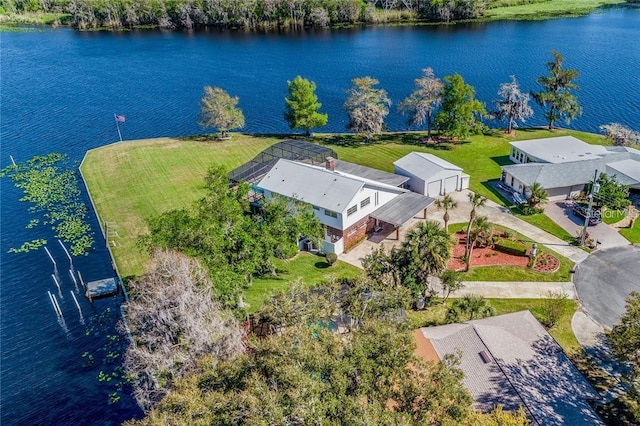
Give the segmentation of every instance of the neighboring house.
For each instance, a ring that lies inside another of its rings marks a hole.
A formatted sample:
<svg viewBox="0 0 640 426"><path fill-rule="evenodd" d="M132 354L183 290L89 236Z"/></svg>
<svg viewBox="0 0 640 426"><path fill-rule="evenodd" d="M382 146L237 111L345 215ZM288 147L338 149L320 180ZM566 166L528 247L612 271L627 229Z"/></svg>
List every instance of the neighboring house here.
<svg viewBox="0 0 640 426"><path fill-rule="evenodd" d="M365 237L367 233L372 232L381 221L392 224L397 228L432 204L435 200L411 192L400 187L406 180L405 178L373 169L337 160L329 156L324 167L280 159L258 183L256 189L263 192L265 197L277 194L311 204L319 220L327 229L324 247L325 252L343 253Z"/></svg>
<svg viewBox="0 0 640 426"><path fill-rule="evenodd" d="M600 398L598 394L566 356L561 348L528 310L514 313L456 324L422 328L415 338L427 340L419 342L418 346L423 348L421 355L427 359L437 361L448 355L460 355L459 367L464 373L463 383L474 398L476 408L486 413L500 403L507 410L517 410L521 405L534 425L600 425L604 424L586 401Z"/></svg>
<svg viewBox="0 0 640 426"><path fill-rule="evenodd" d="M395 170L395 174L409 177L408 184L410 189L415 192L421 194L431 197L437 197L448 193L465 189L469 187L469 175L465 174L461 168L434 155L425 153L412 152L394 162Z"/></svg>
<svg viewBox="0 0 640 426"><path fill-rule="evenodd" d="M632 148L591 145L571 136L512 142L509 158L517 164L502 166L502 182L517 192L525 193L534 182L538 182L547 192L549 200L559 200L573 197L584 189L585 184L593 180L596 173L606 173L616 177L619 182L629 186L634 190L640 190L640 151Z"/></svg>

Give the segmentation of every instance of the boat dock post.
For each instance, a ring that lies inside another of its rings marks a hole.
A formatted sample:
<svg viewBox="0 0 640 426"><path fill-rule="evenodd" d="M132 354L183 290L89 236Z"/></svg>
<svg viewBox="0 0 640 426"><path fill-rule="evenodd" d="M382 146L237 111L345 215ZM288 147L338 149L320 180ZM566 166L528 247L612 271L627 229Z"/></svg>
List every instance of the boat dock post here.
<svg viewBox="0 0 640 426"><path fill-rule="evenodd" d="M45 245L44 249L52 262L54 266L54 270L57 270L57 265L53 257L46 246Z"/></svg>

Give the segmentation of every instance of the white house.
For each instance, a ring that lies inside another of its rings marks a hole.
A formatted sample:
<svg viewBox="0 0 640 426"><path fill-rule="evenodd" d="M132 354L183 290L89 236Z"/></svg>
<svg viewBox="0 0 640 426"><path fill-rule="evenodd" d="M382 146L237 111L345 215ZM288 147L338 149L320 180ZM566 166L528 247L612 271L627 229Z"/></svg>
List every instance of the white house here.
<svg viewBox="0 0 640 426"><path fill-rule="evenodd" d="M465 174L461 168L434 155L425 153L413 152L394 162L395 173L409 178L408 184L410 189L415 192L431 197L437 197L454 191L458 191L468 188L469 184L469 175Z"/></svg>
<svg viewBox="0 0 640 426"><path fill-rule="evenodd" d="M502 182L517 192L526 193L529 187L537 181L547 192L549 200L560 200L573 197L583 190L585 185L594 179L596 173L606 173L615 177L621 183L627 185L634 190L640 190L640 151L632 148L592 145L570 136L511 142L510 158L515 164L502 167Z"/></svg>
<svg viewBox="0 0 640 426"><path fill-rule="evenodd" d="M340 254L361 240L366 234L374 229L377 221L386 219L397 227L407 220L435 201L423 195L419 200L407 190L394 185L343 172L336 168L336 160L328 157L325 168L284 159L280 159L262 179L257 185L258 189L264 192L265 197L277 194L311 204L320 222L326 226L327 232L324 251ZM371 171L370 175L376 176L383 180L383 175L389 175L389 181L400 184L405 180L380 171L374 172L361 166L354 165L351 170L355 172ZM375 215L382 206L393 206L393 216L383 210L384 215ZM341 168L346 169L345 162L340 162Z"/></svg>

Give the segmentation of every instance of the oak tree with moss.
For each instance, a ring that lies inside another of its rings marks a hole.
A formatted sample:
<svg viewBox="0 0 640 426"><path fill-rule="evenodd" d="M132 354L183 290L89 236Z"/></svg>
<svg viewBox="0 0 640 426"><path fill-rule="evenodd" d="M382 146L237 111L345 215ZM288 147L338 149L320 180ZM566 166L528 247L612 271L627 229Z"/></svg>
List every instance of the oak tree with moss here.
<svg viewBox="0 0 640 426"><path fill-rule="evenodd" d="M237 107L239 100L238 96L232 97L226 91L218 87L204 86L204 94L200 102L200 113L201 111L200 125L205 128L210 127L216 128L220 133L220 138L225 138L229 130L244 127L245 122L245 118L242 110Z"/></svg>

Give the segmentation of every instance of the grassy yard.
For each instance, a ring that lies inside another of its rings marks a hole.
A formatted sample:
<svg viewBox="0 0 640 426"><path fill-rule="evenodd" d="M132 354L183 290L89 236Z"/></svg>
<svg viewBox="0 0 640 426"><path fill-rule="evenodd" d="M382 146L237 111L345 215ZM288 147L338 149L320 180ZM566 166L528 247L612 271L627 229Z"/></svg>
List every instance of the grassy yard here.
<svg viewBox="0 0 640 426"><path fill-rule="evenodd" d="M640 244L640 218L636 218L634 222L634 226L631 228L626 228L620 229L619 233L629 241L633 244Z"/></svg>
<svg viewBox="0 0 640 426"><path fill-rule="evenodd" d="M547 19L551 17L570 16L574 16L587 14L599 7L605 5L625 3L621 0L554 0L532 1L516 6L509 6L515 1L509 0L503 0L501 3L505 6L495 8L487 9L485 13L485 18L491 20L540 20Z"/></svg>
<svg viewBox="0 0 640 426"><path fill-rule="evenodd" d="M554 273L547 273L537 272L528 268L517 266L480 266L472 267L469 272L462 273L463 280L470 281L499 281L503 282L512 281L534 282L538 281L547 282L567 282L571 280L570 273L574 265L572 261L550 249L542 245L538 245L538 254L546 253L550 254L559 259L560 263L560 267L558 271ZM502 231L508 230L517 238L524 241L530 240L523 235L513 230L494 224L494 229ZM449 224L449 232L452 234L466 228L466 223Z"/></svg>
<svg viewBox="0 0 640 426"><path fill-rule="evenodd" d="M571 320L578 307L577 302L573 300L564 300L562 313L555 326L548 330L549 332L558 342L567 353L571 353L575 351L581 351L581 348L574 335L571 326ZM530 310L537 319L542 322L546 321L545 299L487 299L492 307L496 310L497 315L515 312L523 310ZM445 323L445 316L452 302L450 298L445 305L440 304L430 307L423 311L407 311L411 326L414 328L428 326L440 325Z"/></svg>
<svg viewBox="0 0 640 426"><path fill-rule="evenodd" d="M249 160L266 147L290 136L286 135L254 135L234 134L232 141L219 142L196 137L179 139L165 138L118 143L89 151L81 168L101 221L110 223L112 247L118 268L123 277L138 275L143 272L147 257L134 245L138 236L146 231L146 219L168 210L186 207L202 195L203 179L209 167L215 164L231 169ZM558 130L552 132L541 129L519 129L516 137L507 137L498 129L490 135L473 136L471 142L447 143L429 146L420 143L425 133L390 133L382 135L372 144L362 145L361 139L350 134L318 135L311 140L327 145L336 151L340 159L388 171L393 171L393 162L411 151L430 152L458 165L471 175L471 189L501 204L506 204L497 194L491 191L489 181L499 178L501 165L508 164L509 141L571 135L591 143L607 143L602 136L582 132ZM543 214L521 218L567 241L571 237Z"/></svg>
<svg viewBox="0 0 640 426"><path fill-rule="evenodd" d="M338 278L353 278L359 276L362 272L360 269L347 263L340 261L331 266L327 264L324 257L302 252L293 259L285 261L276 260L276 265L279 277L255 279L250 287L244 291L244 301L250 305L248 309L250 313L258 309L271 294L280 290L286 289L289 283L299 279L303 284L311 285L326 281L333 277Z"/></svg>
<svg viewBox="0 0 640 426"><path fill-rule="evenodd" d="M112 249L119 271L123 277L138 275L143 272L147 256L134 245L138 236L146 232L146 219L166 211L186 207L203 195L204 178L208 169L215 164L231 169L249 160L263 149L280 140L273 137L256 137L245 135L234 135L233 140L224 142L185 140L167 138L133 141L114 144L89 151L81 167L84 178L94 202L101 221L108 221L110 225L110 240L115 241Z"/></svg>

